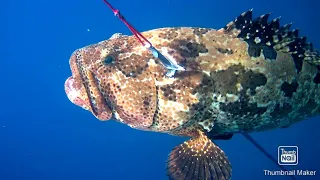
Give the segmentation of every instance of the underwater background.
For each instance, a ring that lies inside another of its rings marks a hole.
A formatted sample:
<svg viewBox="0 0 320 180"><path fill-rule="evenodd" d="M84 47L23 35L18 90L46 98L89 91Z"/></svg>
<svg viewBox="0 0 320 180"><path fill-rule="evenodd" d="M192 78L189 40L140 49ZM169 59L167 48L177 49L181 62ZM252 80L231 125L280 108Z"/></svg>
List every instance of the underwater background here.
<svg viewBox="0 0 320 180"><path fill-rule="evenodd" d="M187 139L158 133L138 131L114 121L100 122L90 113L71 103L64 92L64 82L71 74L68 61L72 52L81 47L107 39L113 34L119 32L132 35L126 26L117 19L106 5L100 0L82 0L78 1L4 0L1 4L1 26L0 30L1 40L1 86L0 90L1 100L0 127L0 180L62 180L66 179L89 180L166 180L165 163L170 150ZM313 0L270 0L266 1L238 0L219 1L215 0L165 0L161 1L139 0L135 1L123 0L111 0L110 3L121 11L128 21L141 31L164 27L190 26L220 29L243 12L253 7L253 16L257 17L265 13L273 12L272 19L282 15L281 24L293 22L293 28L300 28L300 35L308 37L308 41L313 42L315 48L320 48L320 38L319 1ZM320 179L320 117L313 117L287 128L251 134L270 154L277 158L278 145L294 145L299 147L299 164L295 166L285 167L289 169L317 170L316 176L300 176L296 179ZM281 170L241 135L236 135L230 140L215 141L225 152L232 164L234 180L247 179L291 179L287 176L264 176L264 170Z"/></svg>

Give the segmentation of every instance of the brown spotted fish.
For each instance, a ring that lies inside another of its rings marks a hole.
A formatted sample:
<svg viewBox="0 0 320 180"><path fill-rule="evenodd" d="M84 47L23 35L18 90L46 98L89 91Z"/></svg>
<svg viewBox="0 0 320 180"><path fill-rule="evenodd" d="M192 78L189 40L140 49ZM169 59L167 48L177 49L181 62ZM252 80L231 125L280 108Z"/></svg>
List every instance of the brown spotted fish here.
<svg viewBox="0 0 320 180"><path fill-rule="evenodd" d="M280 26L278 18L268 22L269 13L252 20L252 10L248 10L219 30L214 29L186 27L172 28L164 28L147 31L142 33L164 56L175 61L179 65L184 67L185 71L178 71L171 77L166 76L167 70L155 57L132 36L116 34L109 39L77 50L71 55L70 64L72 75L65 81L65 91L71 102L83 108L92 112L95 117L102 121L114 119L136 129L158 132L191 137L191 139L174 148L170 154L167 163L167 173L170 179L178 180L183 179L197 180L212 179L222 180L231 178L232 168L225 154L212 140L219 139L230 139L234 133L241 132L247 133L275 129L289 126L308 117L317 115L320 111L320 58L318 51L314 50L312 44L307 42L305 37L298 37L298 30L290 30L290 24Z"/></svg>

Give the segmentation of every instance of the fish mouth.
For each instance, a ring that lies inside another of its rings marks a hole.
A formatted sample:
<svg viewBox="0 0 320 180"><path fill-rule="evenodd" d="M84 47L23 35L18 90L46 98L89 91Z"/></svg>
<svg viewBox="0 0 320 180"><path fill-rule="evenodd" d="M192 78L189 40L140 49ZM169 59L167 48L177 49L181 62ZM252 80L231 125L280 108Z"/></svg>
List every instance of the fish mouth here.
<svg viewBox="0 0 320 180"><path fill-rule="evenodd" d="M86 110L90 110L89 105L87 100L88 98L83 95L81 88L77 87L75 84L75 79L73 77L69 77L65 82L64 86L65 88L65 92L69 100L74 104L81 107Z"/></svg>
<svg viewBox="0 0 320 180"><path fill-rule="evenodd" d="M84 83L82 83L75 78L73 77L69 77L65 82L65 91L69 100L74 104L81 107L86 110L91 111L94 116L98 119L102 121L104 121L112 119L113 115L112 111L110 110L112 109L104 98L99 89L94 82L89 85Z"/></svg>

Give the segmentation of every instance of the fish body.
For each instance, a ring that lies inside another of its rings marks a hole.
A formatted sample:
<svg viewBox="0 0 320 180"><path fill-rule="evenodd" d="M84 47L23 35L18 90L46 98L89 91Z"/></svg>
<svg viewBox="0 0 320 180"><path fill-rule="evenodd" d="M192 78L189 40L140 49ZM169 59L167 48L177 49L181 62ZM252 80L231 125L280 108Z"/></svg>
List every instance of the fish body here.
<svg viewBox="0 0 320 180"><path fill-rule="evenodd" d="M320 113L320 59L318 51L314 50L311 43L307 42L305 37L298 37L298 30L290 30L290 24L281 26L278 18L268 22L269 13L252 20L252 10L243 13L223 28L217 29L187 27L163 28L147 31L142 33L152 44L155 48L171 61L184 68L183 72L178 70L172 77L165 76L168 70L144 47L132 36L116 34L109 39L77 50L71 55L70 62L72 76L67 79L65 85L65 90L71 102L91 112L99 119L103 121L114 119L137 129L191 137L191 139L173 149L169 156L167 164L167 172L170 179L231 179L231 166L224 152L211 140L220 139L230 139L234 133L241 132L249 133L287 127L308 117L315 116Z"/></svg>

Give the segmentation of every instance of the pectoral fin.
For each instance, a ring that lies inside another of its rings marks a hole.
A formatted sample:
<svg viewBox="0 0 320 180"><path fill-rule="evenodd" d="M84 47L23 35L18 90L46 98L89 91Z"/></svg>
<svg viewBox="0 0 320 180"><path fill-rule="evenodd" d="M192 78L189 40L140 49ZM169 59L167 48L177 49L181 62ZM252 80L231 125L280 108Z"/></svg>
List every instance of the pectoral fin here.
<svg viewBox="0 0 320 180"><path fill-rule="evenodd" d="M199 136L191 139L176 147L172 151L169 156L167 163L167 173L170 179L175 180L213 180L229 180L231 177L231 172L232 170L231 165L224 152L207 137L203 132L199 132Z"/></svg>

